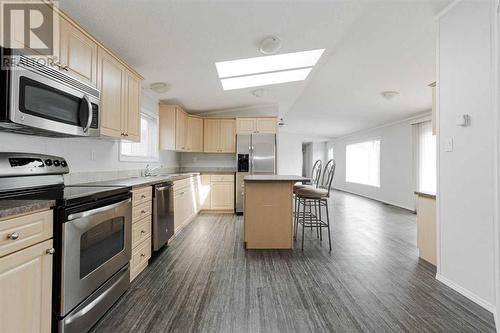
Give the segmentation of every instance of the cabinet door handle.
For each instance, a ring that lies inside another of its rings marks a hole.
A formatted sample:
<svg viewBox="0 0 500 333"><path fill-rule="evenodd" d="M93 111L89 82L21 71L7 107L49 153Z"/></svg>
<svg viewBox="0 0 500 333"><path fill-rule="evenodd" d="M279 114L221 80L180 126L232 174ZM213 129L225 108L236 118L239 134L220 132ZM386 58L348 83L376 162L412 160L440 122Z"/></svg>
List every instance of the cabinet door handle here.
<svg viewBox="0 0 500 333"><path fill-rule="evenodd" d="M53 248L49 248L51 249L47 249L46 252L48 254L53 255L55 253L55 249Z"/></svg>
<svg viewBox="0 0 500 333"><path fill-rule="evenodd" d="M141 253L141 257L145 257L145 254L143 253Z"/></svg>
<svg viewBox="0 0 500 333"><path fill-rule="evenodd" d="M146 195L142 194L144 195L141 195L141 198L144 199L146 198Z"/></svg>
<svg viewBox="0 0 500 333"><path fill-rule="evenodd" d="M143 214L147 212L145 210L141 210L141 214Z"/></svg>
<svg viewBox="0 0 500 333"><path fill-rule="evenodd" d="M7 238L13 240L17 240L19 238L19 234L18 232L14 232L12 233L7 235Z"/></svg>
<svg viewBox="0 0 500 333"><path fill-rule="evenodd" d="M141 234L147 233L143 230L141 230Z"/></svg>

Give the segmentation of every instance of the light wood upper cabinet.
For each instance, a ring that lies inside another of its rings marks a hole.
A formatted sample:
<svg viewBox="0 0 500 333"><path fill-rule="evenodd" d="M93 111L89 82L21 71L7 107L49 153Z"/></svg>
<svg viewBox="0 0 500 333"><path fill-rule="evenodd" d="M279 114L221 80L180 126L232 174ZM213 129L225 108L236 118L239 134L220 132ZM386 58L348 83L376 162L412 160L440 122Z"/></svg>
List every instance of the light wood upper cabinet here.
<svg viewBox="0 0 500 333"><path fill-rule="evenodd" d="M176 150L176 106L163 104L160 104L159 109L159 121L160 127L159 131L160 143L160 149L165 150Z"/></svg>
<svg viewBox="0 0 500 333"><path fill-rule="evenodd" d="M220 122L220 152L227 153L234 153L236 150L236 125L234 119L222 119Z"/></svg>
<svg viewBox="0 0 500 333"><path fill-rule="evenodd" d="M175 150L180 151L187 151L186 147L187 123L187 115L181 108L177 107L176 108L176 116L175 135L176 139Z"/></svg>
<svg viewBox="0 0 500 333"><path fill-rule="evenodd" d="M234 119L204 119L204 152L225 153L235 153L236 133L236 125Z"/></svg>
<svg viewBox="0 0 500 333"><path fill-rule="evenodd" d="M237 118L236 122L237 124L237 133L240 134L251 134L255 132L256 132L257 128L256 119L254 118Z"/></svg>
<svg viewBox="0 0 500 333"><path fill-rule="evenodd" d="M126 139L131 141L140 142L141 130L140 116L141 110L141 80L130 71L126 71L125 76L125 92L124 96L125 102L125 106L123 116L126 121L124 124L123 131L126 135Z"/></svg>
<svg viewBox="0 0 500 333"><path fill-rule="evenodd" d="M101 93L100 113L101 123L100 129L102 135L119 138L123 137L124 132L122 131L123 125L122 117L124 106L124 96L123 98L125 69L114 57L102 49L98 49L98 88Z"/></svg>
<svg viewBox="0 0 500 333"><path fill-rule="evenodd" d="M203 152L203 119L198 117L188 116L187 119L186 143L186 147L189 152Z"/></svg>
<svg viewBox="0 0 500 333"><path fill-rule="evenodd" d="M97 85L97 70L98 46L96 42L72 23L63 18L60 18L60 61L61 69L77 79L96 87Z"/></svg>
<svg viewBox="0 0 500 333"><path fill-rule="evenodd" d="M277 119L272 117L265 118L236 118L236 134L249 134L258 133L269 134L273 134L277 133Z"/></svg>
<svg viewBox="0 0 500 333"><path fill-rule="evenodd" d="M97 86L101 93L101 102L100 106L101 122L101 134L105 136L124 139L137 142L140 141L140 118L141 90L140 85L141 79L127 69L112 55L103 49L99 48L98 53L98 84Z"/></svg>
<svg viewBox="0 0 500 333"><path fill-rule="evenodd" d="M220 133L220 120L216 119L204 119L204 152L219 152L220 147L219 143Z"/></svg>

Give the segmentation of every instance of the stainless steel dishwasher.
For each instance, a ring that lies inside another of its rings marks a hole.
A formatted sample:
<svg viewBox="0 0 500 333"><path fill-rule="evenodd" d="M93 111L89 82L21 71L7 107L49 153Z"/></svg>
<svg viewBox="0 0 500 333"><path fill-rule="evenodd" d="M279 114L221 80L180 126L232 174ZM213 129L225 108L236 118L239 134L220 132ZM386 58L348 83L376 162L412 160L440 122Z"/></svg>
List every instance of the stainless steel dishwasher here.
<svg viewBox="0 0 500 333"><path fill-rule="evenodd" d="M172 182L164 182L154 186L153 209L153 252L158 250L167 243L174 233L174 216L173 193L173 186Z"/></svg>

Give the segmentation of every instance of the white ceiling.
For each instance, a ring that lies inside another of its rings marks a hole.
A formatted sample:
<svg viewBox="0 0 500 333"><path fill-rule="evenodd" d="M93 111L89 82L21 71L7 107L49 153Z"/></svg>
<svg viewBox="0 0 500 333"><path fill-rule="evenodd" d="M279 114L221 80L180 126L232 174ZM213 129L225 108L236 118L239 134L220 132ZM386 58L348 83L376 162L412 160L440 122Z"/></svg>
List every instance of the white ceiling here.
<svg viewBox="0 0 500 333"><path fill-rule="evenodd" d="M189 111L197 113L208 111L212 114L243 107L254 112L263 104L262 113L275 113L285 117L287 124L286 131L330 137L338 136L403 118L429 109L431 105L430 91L427 85L435 79L435 14L452 0L363 0L336 1L328 0L289 1L215 0L196 1L134 0L60 0L60 7L97 38L119 54L145 77L144 88L153 82L163 81L171 85L168 92L157 97L182 105ZM278 35L284 44L280 53L326 48L324 54L306 81L268 86L264 98L257 98L250 93L254 88L223 92L214 62L259 56L258 42L267 35ZM390 101L382 98L379 93L386 90L398 90L402 96Z"/></svg>

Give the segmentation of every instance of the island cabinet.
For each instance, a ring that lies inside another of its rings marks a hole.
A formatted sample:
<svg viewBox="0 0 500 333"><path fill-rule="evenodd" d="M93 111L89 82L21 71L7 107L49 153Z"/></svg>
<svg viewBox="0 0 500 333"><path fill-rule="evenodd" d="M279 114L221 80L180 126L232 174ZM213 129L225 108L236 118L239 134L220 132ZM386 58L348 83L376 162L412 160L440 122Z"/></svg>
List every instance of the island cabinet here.
<svg viewBox="0 0 500 333"><path fill-rule="evenodd" d="M234 119L204 119L204 152L215 153L234 153L236 144L236 123Z"/></svg>
<svg viewBox="0 0 500 333"><path fill-rule="evenodd" d="M436 234L437 230L436 221L436 195L427 193L416 192L417 232L417 247L419 251L419 257L432 264L437 265L437 238Z"/></svg>
<svg viewBox="0 0 500 333"><path fill-rule="evenodd" d="M236 125L237 126L236 133L239 134L259 134L257 133L266 134L277 134L277 119L274 117L265 117L263 118L236 118Z"/></svg>
<svg viewBox="0 0 500 333"><path fill-rule="evenodd" d="M51 209L4 219L0 219L0 324L0 333L20 332L51 332L52 277L53 253L54 253L52 236L53 216Z"/></svg>

